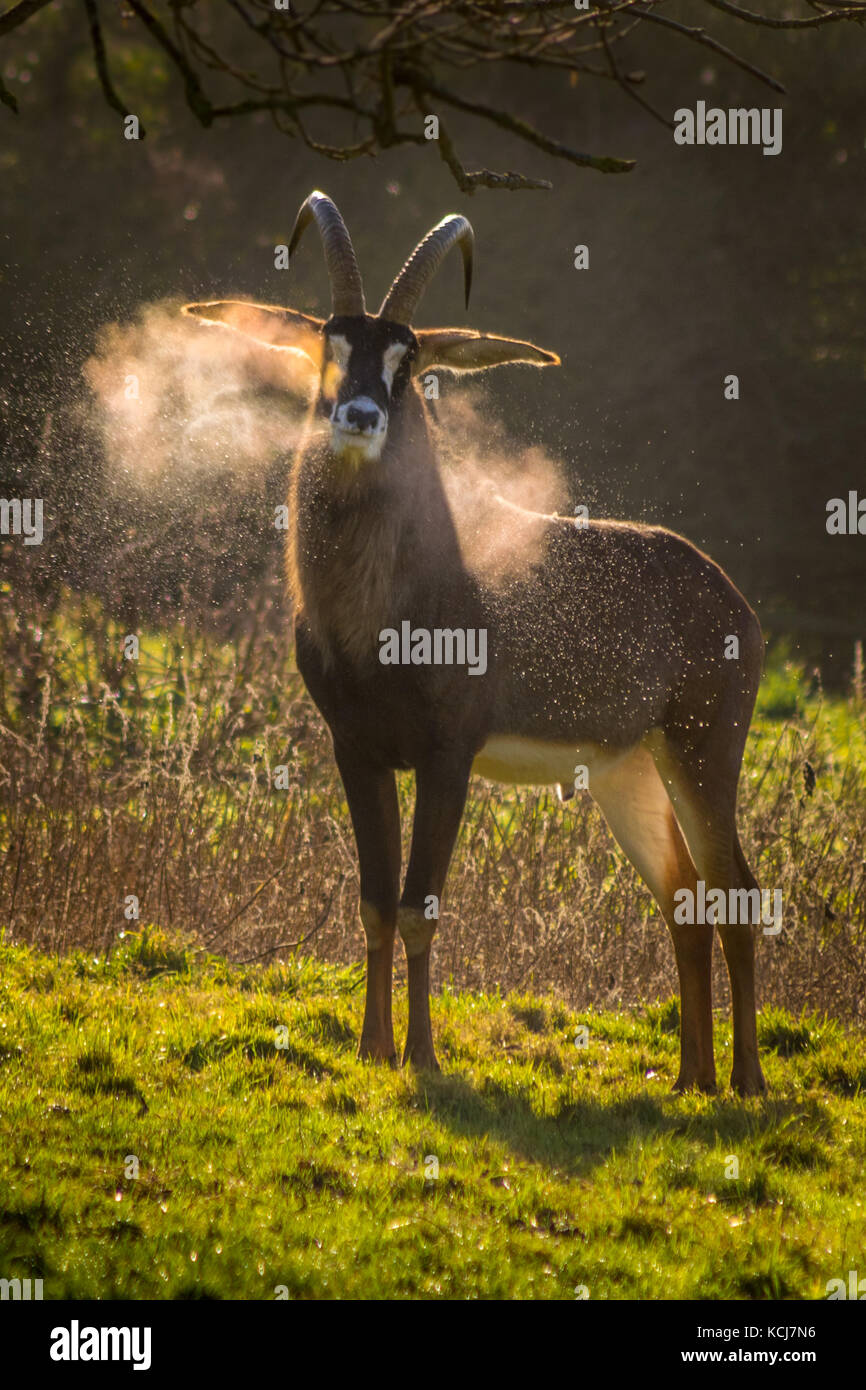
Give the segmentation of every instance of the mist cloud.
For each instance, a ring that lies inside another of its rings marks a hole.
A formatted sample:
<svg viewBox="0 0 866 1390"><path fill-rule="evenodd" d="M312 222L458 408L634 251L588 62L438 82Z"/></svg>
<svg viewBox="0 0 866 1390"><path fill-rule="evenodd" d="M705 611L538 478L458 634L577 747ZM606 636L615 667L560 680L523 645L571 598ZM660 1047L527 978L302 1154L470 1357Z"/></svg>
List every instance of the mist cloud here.
<svg viewBox="0 0 866 1390"><path fill-rule="evenodd" d="M85 365L84 376L93 393L94 421L110 466L144 488L157 486L171 475L226 471L236 474L262 473L278 454L292 451L300 436L309 400L309 384L294 354L265 348L231 330L209 326L181 315L180 304L163 302L144 306L131 324L107 324L99 333L96 350Z"/></svg>
<svg viewBox="0 0 866 1390"><path fill-rule="evenodd" d="M268 349L234 331L182 316L179 302L165 301L143 306L132 323L105 325L83 372L92 393L92 416L111 473L158 503L186 486L206 487L209 476L230 476L240 486L261 481L277 458L285 455L287 476L292 455L305 430L315 386L294 354ZM485 583L495 587L507 582L541 554L548 516L566 503L567 491L561 465L538 447L525 447L511 440L504 425L493 418L482 387L461 385L437 403L436 420L431 422L445 486L466 564Z"/></svg>
<svg viewBox="0 0 866 1390"><path fill-rule="evenodd" d="M464 387L450 395L440 407L436 430L443 480L456 527L465 564L487 585L498 588L523 572L529 564L541 558L548 518L566 505L568 492L561 464L536 445L527 447L510 439L504 424L493 417L482 389Z"/></svg>

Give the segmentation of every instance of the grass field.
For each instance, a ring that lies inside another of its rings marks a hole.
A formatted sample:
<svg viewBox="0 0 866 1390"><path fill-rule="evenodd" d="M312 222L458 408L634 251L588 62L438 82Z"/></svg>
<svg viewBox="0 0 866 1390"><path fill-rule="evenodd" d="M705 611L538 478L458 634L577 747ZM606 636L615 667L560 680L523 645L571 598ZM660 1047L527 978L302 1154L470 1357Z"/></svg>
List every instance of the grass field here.
<svg viewBox="0 0 866 1390"><path fill-rule="evenodd" d="M324 730L303 692L284 631L260 613L234 644L209 637L194 623L142 634L138 659L122 660L123 628L88 601L28 611L0 584L0 1278L43 1278L45 1298L142 1297L824 1298L827 1283L863 1266L866 1057L866 737L861 668L850 691L825 696L818 679L776 649L769 661L746 754L739 802L743 843L763 887L783 890L783 933L759 940L760 1037L769 1098L671 1096L679 1045L673 952L656 908L586 798L561 806L549 792L473 783L435 946L433 1021L443 1075L423 1078L360 1064L354 1057L364 993L352 830ZM728 983L716 960L717 1064L723 1089L731 1070ZM406 1027L405 962L398 949L395 1006L397 1037ZM412 785L399 779L407 833Z"/></svg>
<svg viewBox="0 0 866 1390"><path fill-rule="evenodd" d="M866 1149L866 1077L861 1038L817 1017L795 1021L777 1009L763 1013L760 1029L771 1100L671 1096L678 1056L676 1002L623 1014L576 1012L545 999L441 993L433 1008L444 1074L423 1078L360 1063L353 1057L362 1003L361 974L303 960L277 967L229 967L146 932L128 934L108 964L76 953L58 963L24 948L3 947L0 1001L0 1193L0 1272L43 1279L45 1298L347 1297L614 1298L822 1298L828 1281L862 1265L866 1223L861 1182ZM730 1029L717 1029L723 1066L729 1062ZM397 1027L405 1026L405 994L397 994Z"/></svg>

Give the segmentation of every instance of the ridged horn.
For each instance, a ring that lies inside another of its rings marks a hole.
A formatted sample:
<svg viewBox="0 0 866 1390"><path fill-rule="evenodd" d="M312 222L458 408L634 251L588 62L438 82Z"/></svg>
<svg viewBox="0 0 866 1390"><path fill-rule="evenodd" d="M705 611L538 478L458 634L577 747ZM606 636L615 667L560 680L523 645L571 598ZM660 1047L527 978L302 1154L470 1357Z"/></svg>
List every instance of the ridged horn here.
<svg viewBox="0 0 866 1390"><path fill-rule="evenodd" d="M315 221L321 237L331 287L332 301L332 315L337 316L363 316L366 311L362 281L349 232L336 205L326 194L316 190L309 195L299 210L289 245L289 257L291 258L302 235L311 222Z"/></svg>
<svg viewBox="0 0 866 1390"><path fill-rule="evenodd" d="M456 244L460 245L463 259L465 302L468 308L472 279L474 235L471 225L465 217L458 215L449 215L430 231L416 247L394 280L379 310L379 317L409 326L423 294L450 249Z"/></svg>

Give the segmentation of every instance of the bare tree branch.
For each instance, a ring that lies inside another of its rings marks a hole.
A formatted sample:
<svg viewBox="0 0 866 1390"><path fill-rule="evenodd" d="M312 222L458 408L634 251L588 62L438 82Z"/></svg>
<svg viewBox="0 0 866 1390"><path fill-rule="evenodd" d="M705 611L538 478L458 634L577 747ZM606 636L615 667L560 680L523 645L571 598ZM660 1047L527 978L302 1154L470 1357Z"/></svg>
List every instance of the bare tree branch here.
<svg viewBox="0 0 866 1390"><path fill-rule="evenodd" d="M129 107L123 104L112 83L108 68L106 51L97 6L97 0L83 0L89 23L96 70L105 99L109 107L125 117L129 112ZM142 139L147 132L139 121L139 134Z"/></svg>
<svg viewBox="0 0 866 1390"><path fill-rule="evenodd" d="M181 73L184 81L187 104L204 126L209 126L213 119L213 109L210 102L204 94L197 76L183 54L174 43L158 19L149 12L141 0L126 0L132 9Z"/></svg>
<svg viewBox="0 0 866 1390"><path fill-rule="evenodd" d="M704 0L712 7L748 23L770 29L799 29L824 25L839 20L856 19L862 22L866 19L866 4L853 5L846 3L844 8L835 9L830 13L821 14L807 18L779 19L761 15L745 10L724 0Z"/></svg>
<svg viewBox="0 0 866 1390"><path fill-rule="evenodd" d="M440 155L451 171L461 191L472 194L478 187L495 188L505 188L512 191L525 189L550 190L554 186L547 180L534 180L520 174L511 172L500 174L485 169L471 172L465 170L457 155L452 141L443 123L440 121L438 142Z"/></svg>
<svg viewBox="0 0 866 1390"><path fill-rule="evenodd" d="M665 26L720 54L739 67L781 94L787 94L787 88L778 80L737 55L730 49L706 33L703 29L687 26L672 20L666 16L635 7L634 12L650 22Z"/></svg>
<svg viewBox="0 0 866 1390"><path fill-rule="evenodd" d="M19 0L19 3L0 17L0 37L10 32L28 20L41 9L46 8L51 0Z"/></svg>
<svg viewBox="0 0 866 1390"><path fill-rule="evenodd" d="M0 77L0 101L12 110L15 115L19 114L19 108L17 98L8 89L3 82L2 77Z"/></svg>
<svg viewBox="0 0 866 1390"><path fill-rule="evenodd" d="M546 152L573 163L608 173L629 172L634 166L635 161L609 156L595 156L579 152L542 134L528 123L506 111L461 98L434 82L419 76L417 80L417 86L457 109L479 116L515 134Z"/></svg>
<svg viewBox="0 0 866 1390"><path fill-rule="evenodd" d="M675 123L661 113L645 98L635 90L633 86L621 72L611 45L608 41L605 27L601 26L600 33L611 75L629 97L638 103L657 120L668 128L673 129Z"/></svg>
<svg viewBox="0 0 866 1390"><path fill-rule="evenodd" d="M82 0L98 81L109 108L126 113L110 77L107 53L113 43L126 41L135 28L163 54L191 112L204 127L261 111L269 112L281 131L328 159L346 161L400 145L427 143L411 122L436 102L509 132L528 146L571 164L607 174L629 172L634 160L579 150L524 120L503 104L477 100L472 79L494 63L514 74L523 69L609 81L668 128L672 121L651 99L651 89L636 49L649 26L702 46L776 92L785 93L783 82L701 27L684 23L663 12L670 0L590 0L590 8L577 10L573 0L296 0L289 10L276 10L272 0L229 0L228 5L208 6L201 0L126 0L129 11L98 9L98 0ZM760 14L732 0L704 0L708 7L726 16L727 25L812 31L826 24L866 22L866 0L802 0L811 14L792 18ZM550 188L550 181L522 173L466 168L451 130L445 130L440 118L439 153L462 192L478 189L531 190ZM33 18L50 0L20 0L0 17L0 39ZM17 98L0 83L0 101L17 112Z"/></svg>

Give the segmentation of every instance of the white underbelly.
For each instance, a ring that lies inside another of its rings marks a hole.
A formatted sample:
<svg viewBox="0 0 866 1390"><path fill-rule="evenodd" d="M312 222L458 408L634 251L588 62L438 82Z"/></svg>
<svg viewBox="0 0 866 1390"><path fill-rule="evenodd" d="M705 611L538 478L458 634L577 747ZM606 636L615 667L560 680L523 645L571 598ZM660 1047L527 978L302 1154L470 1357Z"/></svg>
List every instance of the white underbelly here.
<svg viewBox="0 0 866 1390"><path fill-rule="evenodd" d="M594 778L602 776L634 750L630 749L612 749L590 742L575 743L555 742L509 735L497 735L489 739L474 759L472 771L493 781L520 784L574 786L577 768L586 768L590 786Z"/></svg>

